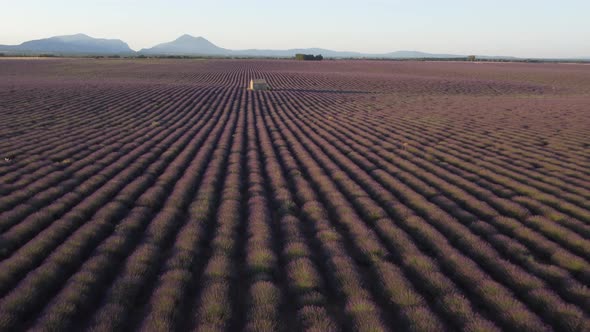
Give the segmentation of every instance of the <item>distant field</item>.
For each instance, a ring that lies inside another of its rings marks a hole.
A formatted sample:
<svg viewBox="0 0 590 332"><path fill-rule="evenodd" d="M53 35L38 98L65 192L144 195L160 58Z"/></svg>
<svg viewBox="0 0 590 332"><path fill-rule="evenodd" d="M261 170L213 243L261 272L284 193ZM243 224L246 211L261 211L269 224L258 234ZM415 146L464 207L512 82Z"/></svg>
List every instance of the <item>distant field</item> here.
<svg viewBox="0 0 590 332"><path fill-rule="evenodd" d="M323 331L461 331L590 331L590 67L585 65L434 62L217 60L186 60L0 59L0 331L42 330L55 331L172 331L176 330ZM274 91L246 91L250 78L265 78Z"/></svg>

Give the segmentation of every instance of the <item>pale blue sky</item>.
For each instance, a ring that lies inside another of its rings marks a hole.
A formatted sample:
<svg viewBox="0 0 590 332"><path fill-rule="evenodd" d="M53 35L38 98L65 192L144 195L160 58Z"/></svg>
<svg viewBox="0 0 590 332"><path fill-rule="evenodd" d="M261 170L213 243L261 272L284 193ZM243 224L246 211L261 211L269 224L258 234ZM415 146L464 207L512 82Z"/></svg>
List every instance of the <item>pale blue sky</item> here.
<svg viewBox="0 0 590 332"><path fill-rule="evenodd" d="M27 40L65 34L84 33L97 37L123 39L135 50L172 40L185 33L206 38L219 46L233 49L256 48L282 49L301 47L320 47L338 50L369 52L387 52L399 50L416 50L428 52L465 54L508 55L527 57L567 57L590 56L590 0L565 0L561 1L535 0L448 0L444 1L426 0L365 0L314 0L252 0L246 1L228 0L191 1L185 0L0 0L0 44L18 44Z"/></svg>

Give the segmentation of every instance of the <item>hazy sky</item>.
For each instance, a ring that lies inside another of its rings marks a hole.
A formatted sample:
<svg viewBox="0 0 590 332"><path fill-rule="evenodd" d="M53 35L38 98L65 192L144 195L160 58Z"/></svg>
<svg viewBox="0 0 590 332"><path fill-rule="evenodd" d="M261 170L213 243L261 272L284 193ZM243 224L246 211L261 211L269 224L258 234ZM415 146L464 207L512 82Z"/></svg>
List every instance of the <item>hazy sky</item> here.
<svg viewBox="0 0 590 332"><path fill-rule="evenodd" d="M94 37L123 39L135 50L172 40L185 33L206 38L221 47L233 49L256 48L282 49L301 47L318 47L340 50L368 52L387 52L399 50L418 50L428 52L465 54L508 55L527 57L567 57L590 56L590 0L488 0L414 0L365 0L288 0L210 0L206 1L166 0L0 0L0 44L19 44L23 41L64 34L85 33Z"/></svg>

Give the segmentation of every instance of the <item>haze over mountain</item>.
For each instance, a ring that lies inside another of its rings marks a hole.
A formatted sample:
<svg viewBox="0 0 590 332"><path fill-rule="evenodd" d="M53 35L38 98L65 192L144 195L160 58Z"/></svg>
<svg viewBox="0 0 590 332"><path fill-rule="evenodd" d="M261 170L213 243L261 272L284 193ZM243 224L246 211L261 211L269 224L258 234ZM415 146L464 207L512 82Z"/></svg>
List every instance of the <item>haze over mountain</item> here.
<svg viewBox="0 0 590 332"><path fill-rule="evenodd" d="M440 58L445 58L462 57L461 55L441 54L434 54L412 51L400 51L382 54L375 54L345 51L337 51L320 48L302 48L283 50L261 49L232 50L219 47L202 37L194 37L186 34L173 41L157 45L151 48L139 50L139 53L153 55L200 55L223 56L249 56L272 57L291 57L298 53L313 54L321 54L326 57L363 57L386 58L423 58L427 57Z"/></svg>
<svg viewBox="0 0 590 332"><path fill-rule="evenodd" d="M229 55L232 51L227 49L221 48L215 45L203 37L195 37L185 34L173 41L159 44L151 48L139 50L139 53L146 54L175 55Z"/></svg>
<svg viewBox="0 0 590 332"><path fill-rule="evenodd" d="M21 44L12 46L8 45L0 45L0 51L8 51L24 53L44 53L67 54L114 54L135 53L125 42L118 39L110 39L94 38L81 33L73 35L57 36L43 39L28 41Z"/></svg>
<svg viewBox="0 0 590 332"><path fill-rule="evenodd" d="M75 34L28 41L18 45L0 45L0 52L11 54L45 54L70 55L157 55L168 56L172 55L187 56L228 56L277 57L292 57L298 53L321 55L334 58L380 58L403 59L434 58L461 58L467 55L445 54L434 54L415 51L400 51L378 54L347 51L337 51L320 48L300 48L283 50L259 49L233 50L219 47L202 37L196 37L186 34L170 42L162 43L150 48L143 49L137 52L133 50L124 42L118 39L108 39L94 38L84 34ZM509 56L478 56L479 58L496 59L517 59Z"/></svg>
<svg viewBox="0 0 590 332"><path fill-rule="evenodd" d="M321 54L326 57L347 58L363 57L372 58L446 58L461 57L461 55L441 54L434 54L412 51L400 51L382 54L375 54L345 51L337 51L320 48L302 48L283 50L261 49L232 50L219 47L202 37L196 37L185 34L173 41L160 44L150 48L143 49L138 52L134 51L124 42L118 39L108 39L94 38L84 34L58 36L25 42L19 45L0 45L0 52L5 52L17 54L39 54L43 53L63 55L75 55L79 54L90 55L131 54L160 55L205 56L231 56L276 57L293 57L296 53L315 54Z"/></svg>

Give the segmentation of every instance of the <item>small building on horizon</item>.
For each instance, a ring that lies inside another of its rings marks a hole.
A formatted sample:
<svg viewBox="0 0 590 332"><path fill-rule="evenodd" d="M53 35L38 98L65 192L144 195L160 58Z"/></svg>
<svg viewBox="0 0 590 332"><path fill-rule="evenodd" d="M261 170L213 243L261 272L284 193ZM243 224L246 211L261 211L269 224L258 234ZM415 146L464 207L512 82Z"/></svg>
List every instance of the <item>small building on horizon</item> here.
<svg viewBox="0 0 590 332"><path fill-rule="evenodd" d="M271 90L270 86L268 84L265 79L251 79L249 85L249 90L260 91Z"/></svg>

